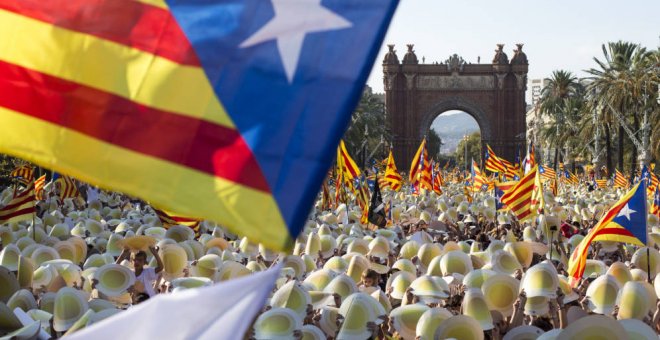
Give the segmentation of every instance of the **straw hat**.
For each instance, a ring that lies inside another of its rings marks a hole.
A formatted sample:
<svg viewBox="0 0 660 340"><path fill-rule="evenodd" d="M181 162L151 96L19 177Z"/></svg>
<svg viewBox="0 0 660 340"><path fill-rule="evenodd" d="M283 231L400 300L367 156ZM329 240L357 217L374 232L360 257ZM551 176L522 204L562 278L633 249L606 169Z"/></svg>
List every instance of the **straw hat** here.
<svg viewBox="0 0 660 340"><path fill-rule="evenodd" d="M537 316L542 316L548 314L549 311L548 298L544 296L537 296L533 297L528 297L525 304L524 309L524 314L528 315Z"/></svg>
<svg viewBox="0 0 660 340"><path fill-rule="evenodd" d="M569 324L560 334L560 338L565 339L627 339L628 337L626 331L619 322L614 322L610 317L603 315L589 315Z"/></svg>
<svg viewBox="0 0 660 340"><path fill-rule="evenodd" d="M19 308L25 311L38 308L37 303L32 293L25 289L21 289L14 293L7 303L7 306L12 310Z"/></svg>
<svg viewBox="0 0 660 340"><path fill-rule="evenodd" d="M187 240L191 240L195 237L195 233L192 228L182 225L175 225L168 228L165 233L165 237L172 239L178 242L182 242Z"/></svg>
<svg viewBox="0 0 660 340"><path fill-rule="evenodd" d="M477 269L469 272L463 279L463 284L468 288L472 288L481 289L482 285L488 278L493 276L497 274L495 271L486 269Z"/></svg>
<svg viewBox="0 0 660 340"><path fill-rule="evenodd" d="M337 321L339 314L339 308L333 307L323 307L319 310L321 310L321 317L319 321L319 325L322 330L327 334L336 334L337 330Z"/></svg>
<svg viewBox="0 0 660 340"><path fill-rule="evenodd" d="M324 258L327 258L333 255L337 245L336 240L332 235L322 235L320 236L321 246L321 252Z"/></svg>
<svg viewBox="0 0 660 340"><path fill-rule="evenodd" d="M513 305L518 296L520 282L516 279L508 275L502 274L496 274L487 278L481 287L483 293L489 309L499 311L506 317L510 316L512 313Z"/></svg>
<svg viewBox="0 0 660 340"><path fill-rule="evenodd" d="M380 305L385 313L389 313L392 309L392 307L391 303L389 299L383 291L379 289L378 289L371 293L371 295Z"/></svg>
<svg viewBox="0 0 660 340"><path fill-rule="evenodd" d="M348 269L345 273L349 276L356 282L358 282L362 279L362 275L365 270L369 269L371 265L368 259L360 254L355 255L357 256L352 256L348 265Z"/></svg>
<svg viewBox="0 0 660 340"><path fill-rule="evenodd" d="M389 277L386 286L388 290L391 286L393 290L390 295L393 298L401 300L405 295L407 289L416 278L416 276L410 273L401 271L397 272Z"/></svg>
<svg viewBox="0 0 660 340"><path fill-rule="evenodd" d="M334 271L326 269L322 269L311 273L303 282L306 284L310 284L317 290L323 290L332 280L337 275Z"/></svg>
<svg viewBox="0 0 660 340"><path fill-rule="evenodd" d="M207 278L203 277L181 277L171 281L172 286L175 288L191 289L196 288L210 286L213 284L213 281Z"/></svg>
<svg viewBox="0 0 660 340"><path fill-rule="evenodd" d="M422 301L436 303L439 299L443 299L448 297L449 290L447 285L441 286L440 281L445 282L442 280L438 281L427 275L423 275L414 280L410 285L413 290L413 294L420 297Z"/></svg>
<svg viewBox="0 0 660 340"><path fill-rule="evenodd" d="M529 325L519 326L514 328L510 330L504 335L503 340L523 340L536 339L544 333L544 331L537 327Z"/></svg>
<svg viewBox="0 0 660 340"><path fill-rule="evenodd" d="M194 276L205 277L215 281L218 272L223 262L219 256L214 254L208 254L201 257L195 264L191 266L191 274Z"/></svg>
<svg viewBox="0 0 660 340"><path fill-rule="evenodd" d="M417 271L415 265L408 259L402 258L398 260L392 265L392 269L397 269L401 271L405 271L410 273L416 275ZM432 266L430 266L429 269L430 271Z"/></svg>
<svg viewBox="0 0 660 340"><path fill-rule="evenodd" d="M428 306L420 304L410 304L396 308L391 311L389 316L392 320L394 327L404 340L414 340L416 336L416 331L418 323L423 314L430 309Z"/></svg>
<svg viewBox="0 0 660 340"><path fill-rule="evenodd" d="M233 261L224 261L221 266L218 272L217 278L218 282L232 279L249 275L253 272L243 265L237 262Z"/></svg>
<svg viewBox="0 0 660 340"><path fill-rule="evenodd" d="M389 254L390 249L390 245L388 240L382 236L378 236L372 240L369 244L369 251L367 255L373 256L381 258L387 258Z"/></svg>
<svg viewBox="0 0 660 340"><path fill-rule="evenodd" d="M15 276L10 270L3 266L0 266L0 302L7 302L14 293L20 289L19 283Z"/></svg>
<svg viewBox="0 0 660 340"><path fill-rule="evenodd" d="M615 278L609 275L604 275L595 279L589 286L585 295L588 297L588 303L589 309L595 313L608 315L611 314L614 309L617 299L618 292L620 288Z"/></svg>
<svg viewBox="0 0 660 340"><path fill-rule="evenodd" d="M562 291L564 295L563 302L566 304L576 300L580 297L579 296L572 288L568 278L562 275L558 275L559 282L559 286Z"/></svg>
<svg viewBox="0 0 660 340"><path fill-rule="evenodd" d="M370 296L363 293L354 293L347 297L339 310L339 314L344 316L344 322L337 337L339 339L364 339L369 338L371 334L366 327L368 322L374 322L379 313L373 308L377 302Z"/></svg>
<svg viewBox="0 0 660 340"><path fill-rule="evenodd" d="M648 314L651 309L651 304L655 302L658 299L649 295L644 286L641 282L629 281L623 285L623 288L619 291L619 295L617 299L617 304L619 307L619 311L617 317L619 319L633 319L643 320Z"/></svg>
<svg viewBox="0 0 660 340"><path fill-rule="evenodd" d="M117 297L126 292L126 290L134 284L136 279L135 274L129 268L116 264L106 264L94 272L94 279L98 280L98 283L95 288L100 292L109 297Z"/></svg>
<svg viewBox="0 0 660 340"><path fill-rule="evenodd" d="M318 254L321 249L321 241L319 235L315 232L313 232L308 235L306 244L305 249L305 253L311 256L315 259L318 257Z"/></svg>
<svg viewBox="0 0 660 340"><path fill-rule="evenodd" d="M607 270L606 274L613 276L621 287L627 282L633 280L631 272L625 264L621 262L614 262Z"/></svg>
<svg viewBox="0 0 660 340"><path fill-rule="evenodd" d="M302 319L304 319L307 313L307 306L312 302L309 294L306 290L302 289L296 281L290 281L276 291L270 301L270 305L274 307L287 308L292 310Z"/></svg>
<svg viewBox="0 0 660 340"><path fill-rule="evenodd" d="M50 247L46 246L41 246L34 250L30 258L35 262L36 265L40 265L44 262L60 258L59 253L54 249Z"/></svg>
<svg viewBox="0 0 660 340"><path fill-rule="evenodd" d="M21 255L21 251L15 244L10 244L4 248L0 254L0 264L11 271L17 271L18 267L19 256Z"/></svg>
<svg viewBox="0 0 660 340"><path fill-rule="evenodd" d="M492 329L494 327L492 317L482 291L477 289L468 289L465 294L462 305L463 314L470 316L477 320L481 327L484 331Z"/></svg>
<svg viewBox="0 0 660 340"><path fill-rule="evenodd" d="M303 335L302 338L304 340L322 340L326 339L326 337L323 331L319 328L313 325L307 324L308 325L303 325L302 330Z"/></svg>
<svg viewBox="0 0 660 340"><path fill-rule="evenodd" d="M508 252L503 250L498 250L493 252L489 263L492 270L509 275L513 274L517 270L522 268L515 256Z"/></svg>
<svg viewBox="0 0 660 340"><path fill-rule="evenodd" d="M116 309L115 305L111 302L107 300L103 299L96 298L89 301L88 300L88 305L90 309L94 310L95 312L99 312L103 310L110 309Z"/></svg>
<svg viewBox="0 0 660 340"><path fill-rule="evenodd" d="M84 300L77 290L67 287L59 289L55 297L53 327L55 330L60 332L68 330L76 321L82 317L89 307L87 301Z"/></svg>
<svg viewBox="0 0 660 340"><path fill-rule="evenodd" d="M183 269L187 266L188 256L185 250L180 245L174 244L168 244L163 246L159 250L159 255L163 262L163 270L164 274L170 278L177 278L183 276Z"/></svg>
<svg viewBox="0 0 660 340"><path fill-rule="evenodd" d="M121 247L126 248L134 252L141 251L147 251L150 247L154 247L157 243L157 241L155 237L140 235L142 236L136 236L128 237L124 238L120 244Z"/></svg>
<svg viewBox="0 0 660 340"><path fill-rule="evenodd" d="M356 252L365 255L369 252L369 244L366 240L362 239L356 239L358 238L354 239L348 244L346 253L347 252L348 253Z"/></svg>
<svg viewBox="0 0 660 340"><path fill-rule="evenodd" d="M463 339L484 340L484 333L478 321L467 315L455 315L457 316L452 316L442 322L435 332L434 339Z"/></svg>
<svg viewBox="0 0 660 340"><path fill-rule="evenodd" d="M448 276L454 273L465 275L473 270L472 262L470 256L462 251L458 250L453 250L443 255L440 261L440 269L443 276Z"/></svg>
<svg viewBox="0 0 660 340"><path fill-rule="evenodd" d="M91 254L87 259L83 265L83 269L86 269L94 267L100 267L106 264L110 263L114 263L114 258L108 254Z"/></svg>
<svg viewBox="0 0 660 340"><path fill-rule="evenodd" d="M434 335L436 331L443 321L453 316L451 312L444 308L440 307L430 308L423 313L419 319L417 323L416 330L416 335L422 340L430 340L434 339Z"/></svg>
<svg viewBox="0 0 660 340"><path fill-rule="evenodd" d="M650 266L651 273L647 273L652 277L655 277L660 270L660 252L654 248L644 247L640 247L633 255L631 261L637 268L641 269L646 272L648 270L647 253L648 249L648 256L650 260L651 265Z"/></svg>
<svg viewBox="0 0 660 340"><path fill-rule="evenodd" d="M323 290L324 292L331 293L335 293L340 295L343 301L347 297L354 293L359 292L356 283L348 276L344 274L340 274L333 278ZM335 301L330 301L333 303Z"/></svg>
<svg viewBox="0 0 660 340"><path fill-rule="evenodd" d="M39 321L35 321L23 326L19 326L19 328L12 332L8 334L3 335L3 339L27 339L31 340L33 339L37 339L40 331L41 331L41 326L40 328L41 322Z"/></svg>
<svg viewBox="0 0 660 340"><path fill-rule="evenodd" d="M600 260L588 259L586 262L584 271L582 277L585 278L589 277L590 278L595 278L606 274L607 270L607 266Z"/></svg>
<svg viewBox="0 0 660 340"><path fill-rule="evenodd" d="M504 250L510 253L515 256L518 261L524 268L528 268L532 261L533 257L533 253L532 246L530 242L515 242L511 243L507 243L504 247Z"/></svg>
<svg viewBox="0 0 660 340"><path fill-rule="evenodd" d="M528 298L540 296L552 298L556 297L556 292L559 284L558 273L554 267L546 262L542 262L529 268L522 278L522 286L526 293Z"/></svg>
<svg viewBox="0 0 660 340"><path fill-rule="evenodd" d="M656 339L659 337L654 330L647 324L639 320L635 319L626 319L624 320L620 320L619 322L626 332L629 339Z"/></svg>
<svg viewBox="0 0 660 340"><path fill-rule="evenodd" d="M292 310L285 308L273 308L258 317L254 324L255 338L259 340L287 340L293 338L293 332L301 329L303 325L302 321Z"/></svg>
<svg viewBox="0 0 660 340"><path fill-rule="evenodd" d="M349 266L349 263L342 257L338 256L334 256L326 261L323 268L326 269L331 270L339 274L344 273L346 272Z"/></svg>
<svg viewBox="0 0 660 340"><path fill-rule="evenodd" d="M440 245L435 243L426 243L421 246L418 251L417 255L420 261L420 269L425 270L430 267L431 261L436 257L442 254L442 249Z"/></svg>

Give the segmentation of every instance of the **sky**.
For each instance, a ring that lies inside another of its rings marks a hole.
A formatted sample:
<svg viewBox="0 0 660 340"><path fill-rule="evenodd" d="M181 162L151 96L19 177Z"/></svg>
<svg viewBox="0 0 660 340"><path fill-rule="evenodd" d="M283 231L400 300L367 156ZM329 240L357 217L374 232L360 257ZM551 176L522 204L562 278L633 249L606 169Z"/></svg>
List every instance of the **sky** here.
<svg viewBox="0 0 660 340"><path fill-rule="evenodd" d="M594 67L593 56L602 57L601 44L611 41L623 40L638 43L648 48L657 48L660 44L660 0L601 1L589 0L547 0L453 1L431 0L401 0L367 83L377 92L383 92L382 73L382 61L387 49L387 44L395 44L398 57L402 59L406 51L406 44L415 44L415 50L420 63L424 55L427 63L444 61L454 53L475 64L480 55L482 63L491 63L497 43L504 43L507 55L511 58L516 43L521 43L530 63L528 78L547 78L553 70L562 69L572 71L578 76L586 76L583 70Z"/></svg>

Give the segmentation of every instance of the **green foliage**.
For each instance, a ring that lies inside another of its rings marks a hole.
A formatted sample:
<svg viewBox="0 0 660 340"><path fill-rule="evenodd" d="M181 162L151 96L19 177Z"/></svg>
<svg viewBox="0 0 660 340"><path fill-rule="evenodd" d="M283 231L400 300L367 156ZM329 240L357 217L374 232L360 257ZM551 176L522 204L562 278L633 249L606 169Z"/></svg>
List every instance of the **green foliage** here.
<svg viewBox="0 0 660 340"><path fill-rule="evenodd" d="M430 129L427 138L427 148L429 155L430 158L435 159L439 159L440 153L440 149L443 144L441 138L434 129Z"/></svg>
<svg viewBox="0 0 660 340"><path fill-rule="evenodd" d="M372 157L377 160L381 160L387 156L385 153L388 148L391 138L391 134L387 127L384 103L380 98L369 91L365 91L357 107L353 113L350 124L343 137L350 154L361 167L364 161L364 157L369 155L375 150Z"/></svg>
<svg viewBox="0 0 660 340"><path fill-rule="evenodd" d="M6 187L12 183L10 176L11 171L15 169L18 165L26 163L22 160L5 154L0 154L0 190Z"/></svg>
<svg viewBox="0 0 660 340"><path fill-rule="evenodd" d="M479 164L481 163L481 139L480 132L476 132L468 136L467 141L463 139L460 141L457 147L455 156L456 160L456 165L461 168L466 167L465 152L466 141L467 143L467 154L468 167L472 159Z"/></svg>

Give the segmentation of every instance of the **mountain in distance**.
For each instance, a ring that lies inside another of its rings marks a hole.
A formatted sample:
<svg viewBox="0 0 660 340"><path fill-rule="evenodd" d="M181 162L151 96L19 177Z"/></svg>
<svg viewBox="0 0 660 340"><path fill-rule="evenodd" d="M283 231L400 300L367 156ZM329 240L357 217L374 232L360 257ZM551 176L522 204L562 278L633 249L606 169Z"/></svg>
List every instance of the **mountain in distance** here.
<svg viewBox="0 0 660 340"><path fill-rule="evenodd" d="M439 134L443 144L440 151L441 154L454 154L458 145L465 134L470 134L481 131L476 121L467 113L460 111L448 111L438 116L432 123L431 128Z"/></svg>

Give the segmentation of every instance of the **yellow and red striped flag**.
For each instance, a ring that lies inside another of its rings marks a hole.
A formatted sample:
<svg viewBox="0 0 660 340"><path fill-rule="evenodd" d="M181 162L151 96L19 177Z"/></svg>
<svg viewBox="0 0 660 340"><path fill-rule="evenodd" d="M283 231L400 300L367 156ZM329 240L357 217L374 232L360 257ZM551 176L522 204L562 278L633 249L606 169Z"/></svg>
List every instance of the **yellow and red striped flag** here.
<svg viewBox="0 0 660 340"><path fill-rule="evenodd" d="M34 183L32 181L27 188L19 192L15 188L13 198L6 206L0 208L0 224L22 221L32 219L33 215L36 211L35 206Z"/></svg>
<svg viewBox="0 0 660 340"><path fill-rule="evenodd" d="M649 213L657 216L660 217L660 188L656 187L654 191L654 193L651 206L649 210Z"/></svg>
<svg viewBox="0 0 660 340"><path fill-rule="evenodd" d="M59 184L59 191L60 189L59 196L62 201L63 200L69 198L75 198L81 195L80 193L74 179L68 176L62 175L54 181Z"/></svg>
<svg viewBox="0 0 660 340"><path fill-rule="evenodd" d="M623 188L627 188L628 186L628 182L624 175L617 169L615 169L614 183L614 187Z"/></svg>
<svg viewBox="0 0 660 340"><path fill-rule="evenodd" d="M476 161L472 160L471 174L472 186L472 191L475 192L483 191L488 189L490 183L486 177L482 174Z"/></svg>
<svg viewBox="0 0 660 340"><path fill-rule="evenodd" d="M410 169L409 178L412 185L421 189L432 190L431 169L431 165L428 157L428 153L426 147L426 138L424 138L421 143L412 161Z"/></svg>
<svg viewBox="0 0 660 340"><path fill-rule="evenodd" d="M394 160L392 151L390 150L387 160L386 167L384 175L384 180L389 183L390 188L395 191L399 191L402 185L403 179L399 173Z"/></svg>
<svg viewBox="0 0 660 340"><path fill-rule="evenodd" d="M20 183L25 186L28 186L30 182L32 182L34 178L34 168L29 165L22 165L13 170L10 174L11 177L16 179Z"/></svg>
<svg viewBox="0 0 660 340"><path fill-rule="evenodd" d="M507 170L506 166L502 163L500 159L495 153L490 146L491 145L486 144L487 149L485 155L485 165L484 163L485 170L492 171L490 172L505 174Z"/></svg>
<svg viewBox="0 0 660 340"><path fill-rule="evenodd" d="M552 180L556 179L556 175L557 175L555 170L549 167L543 166L544 165L539 165L539 171L541 178L544 182L548 180Z"/></svg>
<svg viewBox="0 0 660 340"><path fill-rule="evenodd" d="M350 188L354 195L359 189L355 184L356 179L360 179L361 172L359 168L348 152L348 151L343 140L341 140L338 149L338 166L341 173L341 177L346 185Z"/></svg>
<svg viewBox="0 0 660 340"><path fill-rule="evenodd" d="M516 183L516 185L502 195L501 202L507 205L508 209L514 213L520 221L524 221L532 217L533 217L532 202L532 195L536 187L537 167L535 166Z"/></svg>
<svg viewBox="0 0 660 340"><path fill-rule="evenodd" d="M178 216L172 213L161 210L154 207L153 208L165 229L169 229L173 226L180 225L186 226L190 228L194 231L196 236L199 236L200 232L200 220L198 219L188 217Z"/></svg>
<svg viewBox="0 0 660 340"><path fill-rule="evenodd" d="M0 145L0 150L100 187L126 193L183 216L196 216L225 225L229 230L276 250L290 249L303 226L340 139L356 105L398 2L394 0L361 2L359 7L349 2L326 4L316 1L285 2L248 0L235 2L179 0L0 0ZM351 58L346 58L345 50L351 50ZM322 67L317 56L323 56Z"/></svg>
<svg viewBox="0 0 660 340"><path fill-rule="evenodd" d="M607 179L595 179L596 186L599 188L606 188L607 186Z"/></svg>
<svg viewBox="0 0 660 340"><path fill-rule="evenodd" d="M628 243L643 246L646 241L646 196L644 192L644 184L638 183L615 204L612 207L589 232L575 249L572 254L569 260L568 271L571 282L574 286L581 279L586 267L586 263L589 247L593 241L611 241Z"/></svg>
<svg viewBox="0 0 660 340"><path fill-rule="evenodd" d="M45 190L44 188L46 183L46 176L45 174L40 177L34 182L35 188L35 196L37 200L42 200L46 199Z"/></svg>

